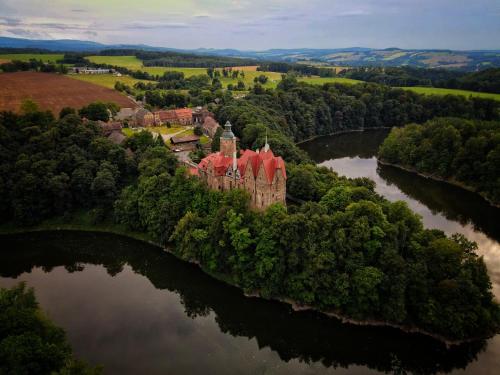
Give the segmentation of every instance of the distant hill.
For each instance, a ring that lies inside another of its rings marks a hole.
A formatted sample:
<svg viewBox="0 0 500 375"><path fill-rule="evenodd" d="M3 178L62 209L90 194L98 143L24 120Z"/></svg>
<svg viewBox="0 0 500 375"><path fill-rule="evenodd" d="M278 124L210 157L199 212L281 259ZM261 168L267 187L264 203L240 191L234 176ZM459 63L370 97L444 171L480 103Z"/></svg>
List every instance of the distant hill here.
<svg viewBox="0 0 500 375"><path fill-rule="evenodd" d="M35 40L0 37L0 48L33 48L51 51L97 52L107 49L137 49L149 51L170 51L192 53L203 55L214 55L219 56L249 58L259 60L294 62L306 62L312 64L346 66L407 66L429 68L444 68L459 69L471 71L492 67L500 67L500 50L482 51L424 50L414 50L400 49L395 47L384 49L375 49L359 47L331 49L312 49L308 48L288 49L272 49L261 51L242 51L234 49L210 49L204 48L188 50L162 47L154 47L146 45L128 45L124 44L108 45L90 41L70 40Z"/></svg>

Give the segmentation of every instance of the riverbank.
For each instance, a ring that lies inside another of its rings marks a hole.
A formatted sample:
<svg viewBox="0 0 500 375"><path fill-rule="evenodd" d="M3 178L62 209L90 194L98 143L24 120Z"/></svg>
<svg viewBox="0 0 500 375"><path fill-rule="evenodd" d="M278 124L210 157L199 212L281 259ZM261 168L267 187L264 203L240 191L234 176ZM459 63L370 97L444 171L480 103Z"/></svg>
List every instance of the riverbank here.
<svg viewBox="0 0 500 375"><path fill-rule="evenodd" d="M394 167L411 173L416 174L424 178L430 179L436 181L446 183L460 188L476 194L486 201L490 205L496 208L500 208L500 204L494 202L487 197L486 197L484 193L478 192L475 188L462 183L453 179L445 179L439 176L434 175L418 171L414 168L392 163L386 162L377 157L377 162L382 165Z"/></svg>
<svg viewBox="0 0 500 375"><path fill-rule="evenodd" d="M98 224L94 224L90 221L91 215L85 212L80 212L69 218L59 218L48 220L38 225L31 227L18 227L13 224L5 224L0 226L0 235L17 234L48 231L72 231L109 233L122 236L149 243L154 246L158 247L179 259L197 265L202 271L215 279L224 283L242 290L240 286L228 275L213 273L203 267L199 262L186 260L179 257L171 248L163 246L155 241L145 233L129 231L123 226L107 221L102 222ZM440 335L429 332L414 326L396 324L389 322L370 319L362 320L353 319L334 311L323 311L312 306L298 304L294 301L283 297L279 297L265 298L257 290L255 293L249 294L244 293L245 297L260 298L272 301L278 301L290 305L294 311L315 311L325 315L339 320L344 323L360 326L391 327L409 334L421 334L432 338L442 343L447 347L454 346L487 338L493 336L481 337L476 337L464 340L452 340Z"/></svg>
<svg viewBox="0 0 500 375"><path fill-rule="evenodd" d="M376 130L385 130L383 129L389 130L393 128L391 127L387 127L381 126L383 127L376 127L357 129L351 129L338 131L331 133L323 135L317 135L301 141L294 143L297 145L299 145L319 138L344 134L363 132L367 131Z"/></svg>

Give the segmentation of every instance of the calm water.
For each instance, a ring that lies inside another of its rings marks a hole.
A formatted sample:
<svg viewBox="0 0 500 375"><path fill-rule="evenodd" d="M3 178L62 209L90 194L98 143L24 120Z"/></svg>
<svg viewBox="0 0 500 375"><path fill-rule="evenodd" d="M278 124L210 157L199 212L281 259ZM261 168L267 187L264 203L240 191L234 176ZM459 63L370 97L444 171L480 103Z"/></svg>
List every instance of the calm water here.
<svg viewBox="0 0 500 375"><path fill-rule="evenodd" d="M0 237L0 286L11 286L22 280L33 286L43 308L53 320L66 329L76 355L95 364L102 363L109 374L314 374L318 373L353 374L385 373L389 372L497 374L500 367L500 337L448 349L434 340L418 335L408 335L392 329L359 327L344 324L311 312L295 312L283 304L244 297L240 291L212 279L192 265L184 263L155 247L129 239L111 235L74 232L46 233ZM373 154L387 132L373 132L320 139L303 146L319 161L348 176L370 176L377 182L377 189L389 199L404 199L423 216L426 225L443 229L448 232L462 232L479 243L495 282L495 294L499 291L499 229L494 220L499 215L472 195L389 168L378 169Z"/></svg>

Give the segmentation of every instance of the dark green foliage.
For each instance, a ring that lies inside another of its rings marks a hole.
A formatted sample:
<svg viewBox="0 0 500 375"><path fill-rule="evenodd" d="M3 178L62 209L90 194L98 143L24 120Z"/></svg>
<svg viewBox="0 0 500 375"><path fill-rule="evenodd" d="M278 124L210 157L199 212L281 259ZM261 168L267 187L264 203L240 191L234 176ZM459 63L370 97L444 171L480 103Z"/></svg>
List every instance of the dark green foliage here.
<svg viewBox="0 0 500 375"><path fill-rule="evenodd" d="M419 172L430 174L445 179L453 180L473 188L478 192L483 194L489 199L498 204L500 203L500 123L483 121L452 118L441 118L429 121L422 125L408 125L401 129L393 129L390 134L380 148L379 155L382 160L414 169Z"/></svg>
<svg viewBox="0 0 500 375"><path fill-rule="evenodd" d="M2 156L0 167L2 181L0 198L1 204L0 221L14 220L23 224L34 224L45 218L55 215L61 215L70 210L84 207L112 205L116 195L133 172L134 161L126 157L124 148L114 144L101 136L100 128L93 122L83 123L79 117L69 114L56 122L51 114L43 112L33 112L21 115L4 112L0 114L0 149Z"/></svg>
<svg viewBox="0 0 500 375"><path fill-rule="evenodd" d="M6 72L29 71L36 71L48 73L59 73L66 74L67 70L65 66L61 64L57 65L51 62L46 63L41 60L31 59L28 62L24 61L14 60L6 63L0 64L0 71Z"/></svg>
<svg viewBox="0 0 500 375"><path fill-rule="evenodd" d="M427 69L408 67L362 67L364 68L350 69L346 70L341 73L343 76L364 81L399 87L406 86L429 86L443 88L459 89L483 92L500 93L500 68L492 68L483 70L478 72L468 73L454 70L444 69Z"/></svg>
<svg viewBox="0 0 500 375"><path fill-rule="evenodd" d="M69 107L65 107L60 111L59 116L60 120L61 119L68 115L76 115L76 110L73 108Z"/></svg>
<svg viewBox="0 0 500 375"><path fill-rule="evenodd" d="M98 120L106 122L109 120L110 116L108 112L108 108L105 103L96 102L90 104L87 106L81 108L78 112L81 117L86 118L93 121L98 121Z"/></svg>
<svg viewBox="0 0 500 375"><path fill-rule="evenodd" d="M83 362L73 359L72 351L66 339L64 331L46 318L39 308L32 289L27 289L24 283L10 289L0 289L0 374L47 374L51 373L64 374L101 374L100 368L91 368Z"/></svg>
<svg viewBox="0 0 500 375"><path fill-rule="evenodd" d="M424 96L408 91L375 84L342 85L338 84L327 84L321 87L298 82L295 76L290 74L283 77L277 90L255 90L240 100L229 100L216 111L218 120L222 124L229 120L232 124L236 135L241 138L241 148L255 148L265 134L267 127L271 146L278 155L282 156L288 161L301 162L307 157L289 140L302 141L315 136L331 134L340 131L388 126L401 126L411 122L420 123L437 116L454 116L466 118L477 118L487 120L495 120L500 118L500 102L477 98L469 99L459 96Z"/></svg>
<svg viewBox="0 0 500 375"><path fill-rule="evenodd" d="M331 310L356 319L372 319L413 326L454 339L467 338L491 334L499 329L500 309L493 301L491 287L483 260L475 255L475 245L459 235L449 239L440 231L423 229L421 219L402 202L390 203L374 192L374 183L368 180L340 178L334 172L311 165L288 165L288 190L306 203L288 209L278 204L271 206L263 214L248 210L248 196L246 192L235 190L225 193L207 190L197 178L188 177L183 167L175 173L164 166L171 165L164 153L154 148L144 152L139 165L140 175L137 184L127 187L114 206L117 220L135 230L144 230L163 244L170 240L172 250L181 258L198 263L207 271L224 277L250 293L257 292L266 297L291 299L300 305L309 305L324 310Z"/></svg>
<svg viewBox="0 0 500 375"><path fill-rule="evenodd" d="M209 89L211 84L211 78L208 76L203 74L201 75L195 75L190 77L186 79L183 72L168 71L159 79L159 83L156 88L163 89L173 89L178 90L182 89L193 90L198 90Z"/></svg>
<svg viewBox="0 0 500 375"><path fill-rule="evenodd" d="M121 53L126 55L135 54L137 58L143 60L144 66L162 66L185 67L199 67L210 68L235 66L254 65L256 60L239 58L194 54L174 52L140 51L126 50ZM105 55L110 52L114 52L111 50L101 52Z"/></svg>
<svg viewBox="0 0 500 375"><path fill-rule="evenodd" d="M190 101L189 95L184 94L181 92L173 90L166 91L156 90L149 90L145 92L145 101L153 107L164 108L175 107L173 108L183 107L187 106Z"/></svg>

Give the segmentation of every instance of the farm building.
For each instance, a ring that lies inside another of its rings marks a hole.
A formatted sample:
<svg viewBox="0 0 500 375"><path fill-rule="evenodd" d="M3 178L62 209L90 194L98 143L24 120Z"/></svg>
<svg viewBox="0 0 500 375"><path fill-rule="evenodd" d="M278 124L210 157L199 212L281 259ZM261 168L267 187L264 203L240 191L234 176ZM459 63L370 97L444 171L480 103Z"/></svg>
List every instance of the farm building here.
<svg viewBox="0 0 500 375"><path fill-rule="evenodd" d="M208 116L210 117L206 117L204 121L202 126L202 130L203 134L204 134L210 138L214 138L215 134L220 126L218 122L212 117Z"/></svg>
<svg viewBox="0 0 500 375"><path fill-rule="evenodd" d="M165 110L161 110L154 113L154 121L156 125L171 124L191 125L193 122L193 111L189 108L180 108L182 109Z"/></svg>
<svg viewBox="0 0 500 375"><path fill-rule="evenodd" d="M96 68L80 67L72 67L71 69L70 67L70 72L76 74L107 74L114 73L113 69Z"/></svg>
<svg viewBox="0 0 500 375"><path fill-rule="evenodd" d="M209 117L214 117L214 114L210 112L207 108L202 107L198 106L192 113L192 120L193 124L203 124L206 118Z"/></svg>
<svg viewBox="0 0 500 375"><path fill-rule="evenodd" d="M115 120L120 121L130 120L134 117L135 111L134 109L130 108L121 108L114 117Z"/></svg>
<svg viewBox="0 0 500 375"><path fill-rule="evenodd" d="M171 138L171 143L175 145L190 143L195 143L199 142L200 138L199 136L193 135L188 135L190 136L180 137L175 137L175 136Z"/></svg>
<svg viewBox="0 0 500 375"><path fill-rule="evenodd" d="M135 117L135 125L140 127L144 127L153 126L155 123L155 116L149 111L143 108L141 108L136 112Z"/></svg>
<svg viewBox="0 0 500 375"><path fill-rule="evenodd" d="M123 125L119 122L108 122L98 121L98 123L101 128L103 132L104 136L108 136L113 132L117 131L121 132L122 126Z"/></svg>

